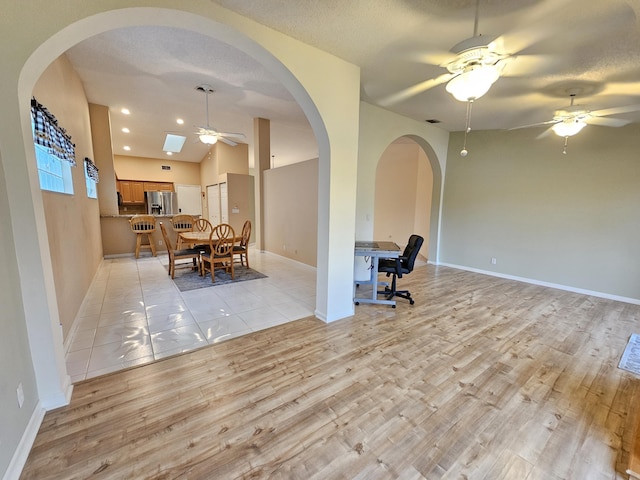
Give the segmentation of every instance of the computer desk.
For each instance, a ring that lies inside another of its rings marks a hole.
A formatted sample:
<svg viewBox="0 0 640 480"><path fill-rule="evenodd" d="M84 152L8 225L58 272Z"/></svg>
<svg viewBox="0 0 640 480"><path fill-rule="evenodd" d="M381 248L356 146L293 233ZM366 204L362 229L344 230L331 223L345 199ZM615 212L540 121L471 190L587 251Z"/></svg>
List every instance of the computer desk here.
<svg viewBox="0 0 640 480"><path fill-rule="evenodd" d="M354 302L356 306L362 303L384 304L391 305L395 308L396 303L395 300L381 299L378 298L378 285L388 285L387 283L378 281L378 266L380 258L398 258L401 252L399 246L393 242L385 241L355 241L355 256L370 257L372 261L370 269L370 276L369 280L354 282ZM357 285L372 285L372 293L371 297L357 297Z"/></svg>

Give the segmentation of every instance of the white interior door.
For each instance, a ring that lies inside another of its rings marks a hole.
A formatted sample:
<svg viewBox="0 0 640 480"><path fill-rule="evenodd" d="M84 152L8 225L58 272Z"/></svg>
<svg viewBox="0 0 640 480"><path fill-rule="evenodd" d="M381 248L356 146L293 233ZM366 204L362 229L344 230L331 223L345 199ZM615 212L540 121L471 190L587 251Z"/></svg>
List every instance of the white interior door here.
<svg viewBox="0 0 640 480"><path fill-rule="evenodd" d="M221 223L220 214L220 193L219 184L207 186L207 202L208 208L209 220L214 226Z"/></svg>
<svg viewBox="0 0 640 480"><path fill-rule="evenodd" d="M220 211L221 223L229 223L228 208L228 190L227 183L220 183Z"/></svg>
<svg viewBox="0 0 640 480"><path fill-rule="evenodd" d="M178 185L175 185L175 187L178 203L178 212L191 215L195 215L202 216L202 202L201 187L198 185Z"/></svg>

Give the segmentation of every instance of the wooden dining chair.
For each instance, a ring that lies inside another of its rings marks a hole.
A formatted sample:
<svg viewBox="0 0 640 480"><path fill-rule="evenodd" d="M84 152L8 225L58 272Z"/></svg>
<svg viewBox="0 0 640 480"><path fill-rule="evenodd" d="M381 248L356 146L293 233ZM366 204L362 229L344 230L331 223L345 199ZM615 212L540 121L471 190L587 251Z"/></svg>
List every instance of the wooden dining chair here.
<svg viewBox="0 0 640 480"><path fill-rule="evenodd" d="M134 215L129 221L131 229L136 235L136 239L135 258L138 259L141 249L146 248L150 249L153 256L157 255L152 235L156 228L156 218L152 215ZM147 243L143 243L143 237L146 237Z"/></svg>
<svg viewBox="0 0 640 480"><path fill-rule="evenodd" d="M216 265L222 266L229 273L234 280L233 249L235 233L232 227L227 224L220 224L213 228L210 236L209 245L209 252L201 252L201 275L205 274L207 269L206 265L209 264L212 279L212 283L215 282L215 271Z"/></svg>
<svg viewBox="0 0 640 480"><path fill-rule="evenodd" d="M204 218L198 218L193 221L193 231L210 232L214 229L210 221Z"/></svg>
<svg viewBox="0 0 640 480"><path fill-rule="evenodd" d="M192 231L203 232L213 232L213 227L210 221L204 218L196 218L193 223L193 227ZM209 244L195 245L195 244L190 246L193 248L199 248L202 250L209 250Z"/></svg>
<svg viewBox="0 0 640 480"><path fill-rule="evenodd" d="M189 248L188 244L183 246L182 242L182 238L180 236L180 232L189 232L193 230L194 217L192 215L184 214L177 214L170 219L173 229L177 234L177 241L176 248L181 249L185 247Z"/></svg>
<svg viewBox="0 0 640 480"><path fill-rule="evenodd" d="M245 266L244 265L246 260L246 267L249 268L248 251L248 246L250 238L251 232L251 220L246 220L243 226L241 239L238 245L234 245L233 250L234 257L239 256L241 265Z"/></svg>
<svg viewBox="0 0 640 480"><path fill-rule="evenodd" d="M193 259L193 268L200 270L200 251L197 249L180 249L174 250L170 240L167 234L166 229L162 222L159 222L160 229L168 252L169 260L169 269L168 273L170 274L172 279L175 278L176 260L187 259Z"/></svg>

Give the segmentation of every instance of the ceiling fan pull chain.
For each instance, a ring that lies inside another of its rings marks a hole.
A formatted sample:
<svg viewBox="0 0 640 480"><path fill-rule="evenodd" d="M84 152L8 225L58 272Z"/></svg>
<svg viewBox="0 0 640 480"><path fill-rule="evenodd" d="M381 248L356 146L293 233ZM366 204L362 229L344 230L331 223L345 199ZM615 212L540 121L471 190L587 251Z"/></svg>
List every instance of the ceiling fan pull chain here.
<svg viewBox="0 0 640 480"><path fill-rule="evenodd" d="M562 153L566 155L567 153L568 142L569 136L565 136L564 148L563 149Z"/></svg>
<svg viewBox="0 0 640 480"><path fill-rule="evenodd" d="M466 157L468 153L466 146L467 142L467 136L471 129L470 122L473 99L469 99L467 103L467 107L465 124L464 139L463 148L460 153L461 157Z"/></svg>

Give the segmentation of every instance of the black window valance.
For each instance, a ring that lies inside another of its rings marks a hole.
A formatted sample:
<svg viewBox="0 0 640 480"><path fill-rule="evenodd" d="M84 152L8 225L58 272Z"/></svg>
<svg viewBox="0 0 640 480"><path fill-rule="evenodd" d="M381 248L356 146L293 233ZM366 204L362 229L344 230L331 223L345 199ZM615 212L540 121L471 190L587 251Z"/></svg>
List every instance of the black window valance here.
<svg viewBox="0 0 640 480"><path fill-rule="evenodd" d="M60 159L69 162L72 166L76 166L75 153L75 147L65 129L59 126L56 118L42 105L34 98L31 99L31 110L34 126L34 141L38 144L48 149L49 153Z"/></svg>
<svg viewBox="0 0 640 480"><path fill-rule="evenodd" d="M97 183L99 183L99 177L98 170L99 170L92 160L87 157L86 156L84 160L86 172L88 177L95 181Z"/></svg>

